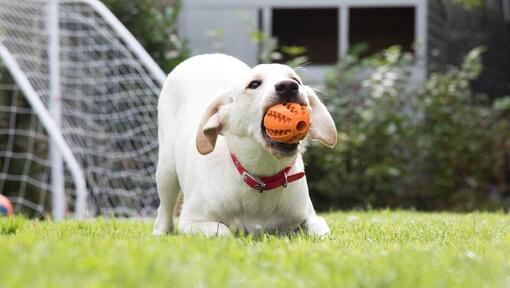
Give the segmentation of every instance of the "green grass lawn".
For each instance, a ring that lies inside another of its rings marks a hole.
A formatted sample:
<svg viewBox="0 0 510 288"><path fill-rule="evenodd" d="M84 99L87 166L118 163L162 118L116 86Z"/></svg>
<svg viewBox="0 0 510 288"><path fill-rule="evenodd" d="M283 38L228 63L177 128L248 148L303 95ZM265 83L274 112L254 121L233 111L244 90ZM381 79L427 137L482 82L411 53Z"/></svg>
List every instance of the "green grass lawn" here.
<svg viewBox="0 0 510 288"><path fill-rule="evenodd" d="M348 212L325 214L333 235L325 241L301 236L264 236L257 239L252 237L210 238L174 235L158 238L151 237L151 223L137 221L101 219L87 221L41 222L16 218L12 219L0 218L0 287L257 287L510 287L510 217L502 213L438 214L381 211L383 212Z"/></svg>

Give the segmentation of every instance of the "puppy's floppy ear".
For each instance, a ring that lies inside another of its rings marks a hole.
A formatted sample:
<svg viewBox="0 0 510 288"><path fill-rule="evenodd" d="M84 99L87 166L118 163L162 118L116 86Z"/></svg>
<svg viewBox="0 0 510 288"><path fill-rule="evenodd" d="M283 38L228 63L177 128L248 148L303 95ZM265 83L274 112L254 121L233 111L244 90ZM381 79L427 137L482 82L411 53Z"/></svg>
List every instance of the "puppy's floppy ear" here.
<svg viewBox="0 0 510 288"><path fill-rule="evenodd" d="M310 134L312 139L317 139L330 148L332 148L336 145L337 139L337 132L335 124L332 118L324 104L320 100L312 88L305 85L308 96L310 102L311 112L311 120Z"/></svg>
<svg viewBox="0 0 510 288"><path fill-rule="evenodd" d="M213 151L215 146L218 134L220 134L223 127L223 121L220 109L222 106L228 104L232 102L232 98L225 95L221 95L214 100L206 109L198 127L196 138L196 147L199 153L203 155L208 154Z"/></svg>

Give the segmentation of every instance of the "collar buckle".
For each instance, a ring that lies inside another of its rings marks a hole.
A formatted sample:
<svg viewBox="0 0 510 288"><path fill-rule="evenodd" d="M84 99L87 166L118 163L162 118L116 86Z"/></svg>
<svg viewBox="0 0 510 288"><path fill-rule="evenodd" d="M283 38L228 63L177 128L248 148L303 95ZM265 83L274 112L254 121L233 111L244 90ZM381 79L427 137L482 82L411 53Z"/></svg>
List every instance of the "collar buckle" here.
<svg viewBox="0 0 510 288"><path fill-rule="evenodd" d="M284 182L282 185L285 189L286 188L288 184L288 180L287 173L284 171L283 170Z"/></svg>
<svg viewBox="0 0 510 288"><path fill-rule="evenodd" d="M251 174L245 170L242 174L243 179L246 183L246 178L250 178L252 180L257 183L254 188L260 192L261 193L265 190L266 184L259 178Z"/></svg>

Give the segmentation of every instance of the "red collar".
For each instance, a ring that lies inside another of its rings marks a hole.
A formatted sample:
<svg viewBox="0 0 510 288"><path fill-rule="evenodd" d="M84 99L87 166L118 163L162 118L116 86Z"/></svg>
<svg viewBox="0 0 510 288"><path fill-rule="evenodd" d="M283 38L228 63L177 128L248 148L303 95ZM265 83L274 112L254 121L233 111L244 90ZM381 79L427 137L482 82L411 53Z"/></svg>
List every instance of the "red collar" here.
<svg viewBox="0 0 510 288"><path fill-rule="evenodd" d="M299 172L295 174L289 175L288 174L294 163L284 169L276 174L272 176L262 177L257 177L249 173L241 164L235 155L236 154L231 153L231 157L234 164L236 168L239 173L243 178L244 182L250 187L257 190L261 193L267 190L272 190L281 186L287 187L287 184L298 180L302 178L305 174L304 172Z"/></svg>

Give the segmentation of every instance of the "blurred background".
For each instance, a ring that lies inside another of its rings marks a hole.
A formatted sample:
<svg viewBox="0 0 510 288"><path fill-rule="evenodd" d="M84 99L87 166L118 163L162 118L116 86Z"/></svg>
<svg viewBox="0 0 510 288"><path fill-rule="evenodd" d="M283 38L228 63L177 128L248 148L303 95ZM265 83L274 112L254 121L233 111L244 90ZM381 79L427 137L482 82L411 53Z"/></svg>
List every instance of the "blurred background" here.
<svg viewBox="0 0 510 288"><path fill-rule="evenodd" d="M105 5L135 37L166 74L185 59L196 54L218 52L230 54L252 65L271 62L284 63L294 67L308 84L320 89L322 98L335 119L338 131L338 144L333 151L311 144L305 156L306 171L313 202L319 210L346 209L400 208L430 211L508 210L510 206L510 75L510 0L258 0L244 1L222 0L139 0L135 1L103 0ZM24 188L20 197L20 179L10 180L5 176L17 173L13 167L25 166L27 159L8 160L5 152L0 158L3 179L2 192L18 204L20 198L36 197L33 201L40 208L34 216L43 215L49 206L50 188L45 186L43 197L36 185L34 189ZM94 214L111 214L123 216L152 215L157 203L153 188L148 188L146 194L135 194L134 198L151 199L136 206L133 213L125 209L101 210L100 201L109 207L133 205L129 201L112 200L109 190L92 191L91 206L96 207ZM2 110L0 126L12 128L12 108ZM0 142L6 152L8 143L24 150L25 139L12 137ZM4 89L0 105L12 107L13 89ZM29 149L47 160L47 145ZM33 173L31 177L51 177L35 169L24 169L23 175ZM0 85L11 85L14 81L5 70ZM19 117L18 126L29 122L27 116ZM17 106L30 108L20 96ZM153 172L147 163L143 165L148 176ZM30 211L20 203L17 210ZM154 159L155 147L147 158ZM135 189L123 186L126 193Z"/></svg>

